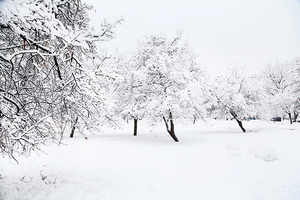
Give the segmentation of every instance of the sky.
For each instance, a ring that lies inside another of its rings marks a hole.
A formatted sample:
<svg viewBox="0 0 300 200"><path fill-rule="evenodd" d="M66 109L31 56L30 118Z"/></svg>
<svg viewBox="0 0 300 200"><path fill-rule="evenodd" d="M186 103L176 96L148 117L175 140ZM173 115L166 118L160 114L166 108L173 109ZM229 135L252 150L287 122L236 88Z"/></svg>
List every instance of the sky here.
<svg viewBox="0 0 300 200"><path fill-rule="evenodd" d="M113 22L123 16L125 20L124 24L118 27L116 38L102 46L108 49L113 53L117 48L119 52L134 50L139 39L143 36L148 36L152 34L162 34L171 38L176 35L177 30L183 30L183 38L187 40L191 47L198 56L198 62L210 72L219 72L233 62L246 63L248 68L252 70L261 70L266 63L281 60L290 60L300 55L300 0L186 0L182 1L176 0L108 0L104 1L84 0L83 1L93 6L95 10L90 13L92 20L92 24L97 28L103 18Z"/></svg>
<svg viewBox="0 0 300 200"><path fill-rule="evenodd" d="M94 27L100 30L100 25L103 19L113 22L123 17L125 22L117 28L116 38L108 42L102 43L102 48L106 48L110 53L131 51L135 49L138 41L141 37L153 34L162 34L171 39L175 36L178 30L183 30L183 38L188 41L189 45L198 56L197 61L209 71L214 73L218 72L222 73L223 69L228 67L230 63L236 62L241 63L247 63L247 68L255 72L262 70L266 63L271 62L290 60L300 55L300 0L183 0L97 0L83 0L81 1L94 6L94 10L90 11L91 22Z"/></svg>

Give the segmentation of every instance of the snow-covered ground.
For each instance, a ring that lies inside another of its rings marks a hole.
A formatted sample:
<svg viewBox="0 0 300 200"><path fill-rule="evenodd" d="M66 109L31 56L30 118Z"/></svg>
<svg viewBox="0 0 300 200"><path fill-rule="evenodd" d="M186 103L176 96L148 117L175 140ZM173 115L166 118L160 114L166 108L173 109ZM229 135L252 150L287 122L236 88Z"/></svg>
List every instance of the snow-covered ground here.
<svg viewBox="0 0 300 200"><path fill-rule="evenodd" d="M19 165L7 158L0 158L0 199L38 200L42 199L65 200L89 199L94 200L121 199L136 200L158 199L169 200L218 199L242 200L277 199L292 200L300 199L300 124L289 125L287 121L279 123L256 121L244 122L247 133L243 134L235 121L209 121L187 126L175 124L175 130L180 142L175 144L167 133L163 124L159 125L152 130L143 122L139 124L139 134L136 138L132 136L132 122L124 125L124 130L108 130L103 133L89 136L87 140L78 135L74 139L64 138L65 145L58 146L52 145L44 148L47 154L33 152L30 158L18 157Z"/></svg>

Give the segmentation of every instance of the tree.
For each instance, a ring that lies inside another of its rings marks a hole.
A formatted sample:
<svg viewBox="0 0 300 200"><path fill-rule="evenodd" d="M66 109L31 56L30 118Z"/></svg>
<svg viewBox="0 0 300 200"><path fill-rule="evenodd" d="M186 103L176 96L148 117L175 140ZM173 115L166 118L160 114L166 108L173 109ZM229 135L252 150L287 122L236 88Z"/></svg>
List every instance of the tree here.
<svg viewBox="0 0 300 200"><path fill-rule="evenodd" d="M269 103L276 108L281 108L289 117L290 124L294 123L293 122L292 117L293 112L296 116L299 111L299 92L298 94L299 88L298 79L299 75L296 70L290 62L279 62L279 61L274 64L270 63L268 64L263 72L265 80L265 83L264 87Z"/></svg>
<svg viewBox="0 0 300 200"><path fill-rule="evenodd" d="M238 63L233 63L228 69L228 74L226 75L216 77L211 83L210 90L212 95L211 106L209 110L210 114L216 117L224 116L229 118L228 114L235 119L243 132L246 132L245 128L244 128L242 123L242 119L256 116L256 103L259 102L259 97L257 92L249 83L249 77L246 76L245 71L245 65L241 65Z"/></svg>
<svg viewBox="0 0 300 200"><path fill-rule="evenodd" d="M29 154L31 150L39 149L41 144L48 142L60 142L67 125L71 124L74 131L76 124L81 123L81 127L93 127L100 123L95 118L101 117L110 120L106 113L105 97L96 75L101 71L96 66L100 59L97 53L96 43L113 37L115 26L104 21L101 25L102 29L99 34L89 28L87 11L92 7L83 4L78 0L67 1L61 0L52 1L48 0L42 1L35 0L29 1L14 1L8 0L0 13L0 96L0 152L13 158L14 152L25 155Z"/></svg>
<svg viewBox="0 0 300 200"><path fill-rule="evenodd" d="M173 40L168 41L166 37L158 35L153 35L143 38L138 47L131 60L129 76L128 82L124 82L122 91L128 95L125 99L127 109L131 115L136 118L143 116L146 117L151 124L155 124L161 118L165 124L167 131L174 140L178 143L178 139L175 134L175 129L174 120L184 119L188 118L193 119L198 116L203 117L205 113L203 106L204 76L203 71L195 61L195 57L191 52L187 44L181 42L181 34L178 34Z"/></svg>
<svg viewBox="0 0 300 200"><path fill-rule="evenodd" d="M292 60L293 77L294 83L293 81L293 85L295 89L296 99L294 113L294 118L293 122L297 122L297 120L300 110L300 77L300 57L296 57L296 58Z"/></svg>
<svg viewBox="0 0 300 200"><path fill-rule="evenodd" d="M111 65L117 69L119 74L118 78L114 81L115 85L113 89L113 95L114 105L115 105L113 109L116 115L120 116L125 120L134 119L134 128L133 135L137 137L137 128L138 120L142 120L146 113L145 106L143 103L144 96L140 92L140 88L143 84L141 78L143 75L140 71L136 70L133 65L132 59L130 53L129 55L119 55L112 59L113 63L115 63Z"/></svg>

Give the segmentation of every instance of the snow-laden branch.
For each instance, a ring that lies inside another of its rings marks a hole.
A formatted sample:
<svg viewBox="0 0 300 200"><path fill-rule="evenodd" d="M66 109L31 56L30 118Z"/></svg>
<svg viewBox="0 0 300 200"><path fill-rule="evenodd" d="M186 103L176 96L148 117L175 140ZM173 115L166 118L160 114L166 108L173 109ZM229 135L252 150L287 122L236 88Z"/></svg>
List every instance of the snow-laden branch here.
<svg viewBox="0 0 300 200"><path fill-rule="evenodd" d="M24 132L18 137L13 138L13 140L20 140L22 138L35 128L39 126L38 125L44 121L52 115L52 114L53 113L49 114L42 118L33 125L28 129Z"/></svg>
<svg viewBox="0 0 300 200"><path fill-rule="evenodd" d="M48 53L52 54L52 51L50 49L39 44L33 40L29 38L22 34L20 34L20 37L27 41L28 41L29 44L37 47L44 51L46 51Z"/></svg>
<svg viewBox="0 0 300 200"><path fill-rule="evenodd" d="M15 113L19 113L20 109L20 108L17 103L8 97L1 95L3 99L4 99L12 104L17 108L17 112Z"/></svg>
<svg viewBox="0 0 300 200"><path fill-rule="evenodd" d="M16 52L9 56L4 56L4 55L0 53L0 57L7 62L9 62L15 57L18 55L23 54L36 54L40 56L44 61L45 59L44 57L45 53L44 55L40 52L37 50L23 50L25 51L20 51Z"/></svg>
<svg viewBox="0 0 300 200"><path fill-rule="evenodd" d="M11 59L10 57L4 56L1 52L0 54L0 58L5 61L5 62L10 63Z"/></svg>
<svg viewBox="0 0 300 200"><path fill-rule="evenodd" d="M21 45L17 45L5 47L0 47L0 51L9 50L9 49L18 48L24 46L22 43Z"/></svg>

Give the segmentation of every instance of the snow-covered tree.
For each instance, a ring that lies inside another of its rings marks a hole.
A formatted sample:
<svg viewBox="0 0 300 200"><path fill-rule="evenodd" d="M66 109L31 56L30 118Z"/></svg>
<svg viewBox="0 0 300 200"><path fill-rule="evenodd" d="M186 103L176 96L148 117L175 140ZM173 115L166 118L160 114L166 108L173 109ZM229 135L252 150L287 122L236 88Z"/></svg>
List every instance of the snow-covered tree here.
<svg viewBox="0 0 300 200"><path fill-rule="evenodd" d="M212 96L211 106L209 110L210 114L215 117L223 116L227 118L233 117L237 122L242 131L246 132L245 128L244 128L242 123L242 119L252 117L256 117L256 106L259 101L259 96L257 91L254 87L249 84L249 77L246 76L245 69L245 65L241 65L238 63L233 63L228 69L228 73L221 76L217 76L211 83L210 89Z"/></svg>
<svg viewBox="0 0 300 200"><path fill-rule="evenodd" d="M296 99L294 113L294 118L293 122L297 122L297 119L300 112L300 57L296 57L296 58L292 60L292 66L293 72L292 70L293 76L293 81L294 79L293 86L295 89Z"/></svg>
<svg viewBox="0 0 300 200"><path fill-rule="evenodd" d="M89 20L87 12L91 7L84 4L79 0L25 0L7 0L0 13L0 122L0 153L13 157L13 153L28 154L31 149L39 149L39 145L49 141L59 142L67 124L73 124L72 130L81 123L80 127L94 127L96 122L101 124L99 117L110 120L105 111L105 93L98 82L102 79L97 79L96 75L101 74L101 70L95 67L101 60L97 53L96 42L112 38L115 30L115 23L111 24L104 21L101 25L102 29L98 34L89 27Z"/></svg>
<svg viewBox="0 0 300 200"><path fill-rule="evenodd" d="M289 117L291 125L293 121L292 118L293 112L296 118L299 112L299 73L295 67L296 63L288 62L289 61L283 62L279 62L279 61L274 64L270 63L268 64L263 72L265 80L264 88L267 95L266 96L268 101L273 107L282 109Z"/></svg>
<svg viewBox="0 0 300 200"><path fill-rule="evenodd" d="M115 106L115 111L117 115L121 115L122 118L127 120L132 119L134 120L134 130L133 135L137 137L137 128L138 120L143 119L147 112L146 109L145 100L146 98L143 93L140 92L143 86L143 78L145 75L142 71L137 69L134 62L132 53L127 55L119 56L118 59L115 59L116 62L115 65L118 69L121 78L116 82L117 84L114 90Z"/></svg>
<svg viewBox="0 0 300 200"><path fill-rule="evenodd" d="M175 134L174 124L174 120L185 119L193 119L203 117L206 111L203 106L204 98L204 92L205 88L203 71L195 61L195 57L186 43L182 42L181 34L178 34L173 40L169 41L166 37L158 35L152 35L144 38L140 41L137 49L131 59L128 69L127 77L122 85L122 89L126 106L124 112L129 113L133 118L137 119L145 116L151 124L155 124L159 120L163 119L168 132L173 139L178 143L178 139Z"/></svg>

